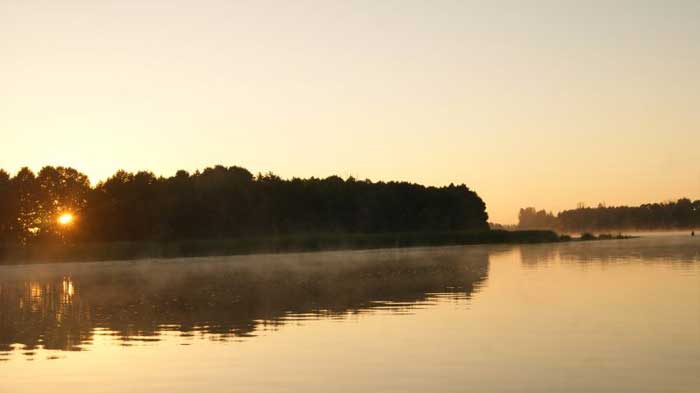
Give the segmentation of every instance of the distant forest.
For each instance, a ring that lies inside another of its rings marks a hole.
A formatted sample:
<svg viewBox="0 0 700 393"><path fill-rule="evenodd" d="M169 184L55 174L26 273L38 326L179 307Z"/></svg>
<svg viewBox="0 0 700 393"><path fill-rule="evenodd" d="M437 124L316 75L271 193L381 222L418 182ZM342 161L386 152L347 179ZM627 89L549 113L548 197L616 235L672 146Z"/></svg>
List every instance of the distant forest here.
<svg viewBox="0 0 700 393"><path fill-rule="evenodd" d="M464 185L451 185L444 187L430 187L404 182L377 182L332 176L324 179L314 178L285 180L271 173L254 175L244 168L215 166L191 174L183 170L170 177L158 177L147 171L132 173L121 171L92 187L86 175L72 168L46 166L36 174L25 167L13 176L0 169L0 242L24 244L47 242L160 241L282 235L300 233L373 233L419 231L488 230L486 207L481 198ZM69 225L61 225L58 218L68 212L75 218Z"/></svg>
<svg viewBox="0 0 700 393"><path fill-rule="evenodd" d="M626 206L608 207L601 205L594 208L584 207L560 212L556 216L543 210L537 210L532 207L520 209L518 227L522 229L549 229L570 232L623 230L652 230L700 228L700 200L691 201L690 199L684 198L674 202L644 204L632 207Z"/></svg>

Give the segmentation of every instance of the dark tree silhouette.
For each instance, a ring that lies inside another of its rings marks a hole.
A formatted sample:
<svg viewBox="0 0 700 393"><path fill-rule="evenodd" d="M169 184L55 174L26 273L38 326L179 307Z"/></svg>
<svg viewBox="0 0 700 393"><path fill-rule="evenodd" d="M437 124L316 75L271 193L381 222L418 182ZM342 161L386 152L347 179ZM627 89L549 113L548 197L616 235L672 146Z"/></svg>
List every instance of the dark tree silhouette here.
<svg viewBox="0 0 700 393"><path fill-rule="evenodd" d="M488 230L485 204L477 194L464 185L440 187L430 187L404 182L377 182L332 176L324 179L314 178L285 180L271 173L254 176L245 168L217 166L192 173L180 170L172 177L164 178L145 171L134 173L119 171L91 189L87 176L71 168L46 166L36 175L25 167L12 178L5 171L0 171L0 237L4 242L97 241L149 241L235 238L239 237L326 233L346 234L365 233L472 230ZM64 211L75 215L77 222L69 227L58 225L57 218Z"/></svg>
<svg viewBox="0 0 700 393"><path fill-rule="evenodd" d="M11 185L10 176L6 171L0 169L0 242L7 242L11 240L10 236L13 228L13 222L17 216L16 211L16 205L13 198Z"/></svg>
<svg viewBox="0 0 700 393"><path fill-rule="evenodd" d="M651 230L674 229L688 229L700 227L700 200L692 201L686 197L673 202L645 204L633 207L625 206L607 207L602 204L595 208L584 207L560 212L556 217L543 211L536 212L534 208L521 209L519 228L545 228L571 232L618 230Z"/></svg>
<svg viewBox="0 0 700 393"><path fill-rule="evenodd" d="M88 195L90 191L90 185L87 176L71 168L47 166L41 169L36 178L36 198L38 202L35 221L37 229L36 237L48 241L66 236L68 232L64 229L58 228L57 217L63 213L70 213L79 218L86 207Z"/></svg>
<svg viewBox="0 0 700 393"><path fill-rule="evenodd" d="M36 236L38 230L40 205L39 200L39 190L37 186L36 177L34 173L28 168L24 167L11 179L8 205L12 215L11 220L9 237L14 239L21 243L25 244L31 240Z"/></svg>
<svg viewBox="0 0 700 393"><path fill-rule="evenodd" d="M530 207L526 208L520 209L519 216L519 228L526 229L552 229L557 228L558 224L557 219L552 213L548 213L544 210L537 211L534 207Z"/></svg>

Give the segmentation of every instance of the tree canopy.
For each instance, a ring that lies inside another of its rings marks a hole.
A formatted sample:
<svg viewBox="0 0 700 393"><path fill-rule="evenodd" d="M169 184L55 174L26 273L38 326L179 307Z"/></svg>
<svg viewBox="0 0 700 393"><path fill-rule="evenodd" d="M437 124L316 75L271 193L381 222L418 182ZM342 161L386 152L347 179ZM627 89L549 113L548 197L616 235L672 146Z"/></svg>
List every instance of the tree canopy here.
<svg viewBox="0 0 700 393"><path fill-rule="evenodd" d="M158 177L147 171L133 173L120 170L110 177L92 187L87 176L72 168L46 166L36 174L25 167L12 176L0 169L0 241L8 243L25 243L60 241L148 241L226 238L283 234L328 232L341 233L368 233L447 230L488 230L486 207L482 199L465 185L451 185L443 187L429 187L406 182L377 182L332 176L324 179L316 178L285 180L271 173L254 175L243 167L214 166L191 174L182 170L170 177ZM69 213L76 219L69 225L63 225L57 218Z"/></svg>
<svg viewBox="0 0 700 393"><path fill-rule="evenodd" d="M570 232L616 230L649 230L672 229L687 229L700 227L700 200L692 201L686 197L673 202L643 204L639 206L622 206L608 207L601 204L594 208L581 206L575 209L562 211L555 216L551 213L530 208L520 209L519 228L542 229L552 229Z"/></svg>

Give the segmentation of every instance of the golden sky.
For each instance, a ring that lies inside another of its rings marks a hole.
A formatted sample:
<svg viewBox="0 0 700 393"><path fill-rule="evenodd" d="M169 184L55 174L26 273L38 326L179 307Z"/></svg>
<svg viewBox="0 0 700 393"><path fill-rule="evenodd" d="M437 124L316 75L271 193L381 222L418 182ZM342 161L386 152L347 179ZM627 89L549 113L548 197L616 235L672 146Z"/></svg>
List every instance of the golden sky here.
<svg viewBox="0 0 700 393"><path fill-rule="evenodd" d="M465 182L485 199L492 222L515 223L519 207L531 205L556 211L584 203L633 204L683 197L700 198L700 2L696 1L329 1L216 1L0 0L0 167L12 172L25 165L37 169L46 164L74 166L98 182L119 168L130 170L147 169L168 176L180 168L191 170L214 164L241 165L255 172L272 171L284 177L341 175L376 180L407 180L434 185Z"/></svg>

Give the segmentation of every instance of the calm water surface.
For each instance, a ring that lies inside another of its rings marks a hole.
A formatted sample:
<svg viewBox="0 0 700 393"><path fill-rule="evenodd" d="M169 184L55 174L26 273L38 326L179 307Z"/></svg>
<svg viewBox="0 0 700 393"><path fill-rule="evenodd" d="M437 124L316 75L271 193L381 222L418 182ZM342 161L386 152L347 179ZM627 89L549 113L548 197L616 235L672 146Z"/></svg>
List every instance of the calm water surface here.
<svg viewBox="0 0 700 393"><path fill-rule="evenodd" d="M0 393L9 392L304 392L700 392L700 237L679 236L651 236L633 240L522 246L478 246L151 261L0 267Z"/></svg>

